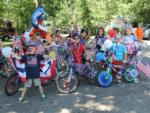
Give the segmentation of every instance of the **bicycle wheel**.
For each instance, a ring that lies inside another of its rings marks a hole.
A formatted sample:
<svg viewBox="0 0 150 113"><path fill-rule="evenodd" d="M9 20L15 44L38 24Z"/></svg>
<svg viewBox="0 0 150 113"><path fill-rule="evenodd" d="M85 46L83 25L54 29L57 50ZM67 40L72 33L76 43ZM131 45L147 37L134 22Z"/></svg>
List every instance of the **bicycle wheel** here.
<svg viewBox="0 0 150 113"><path fill-rule="evenodd" d="M130 68L126 69L125 77L124 77L127 82L134 82L135 78L138 77L138 73L139 74L137 70L134 68Z"/></svg>
<svg viewBox="0 0 150 113"><path fill-rule="evenodd" d="M18 76L19 75L13 75L15 76L10 76L6 82L5 87L5 92L8 96L12 96L12 95L16 94L19 89L21 85L21 81Z"/></svg>
<svg viewBox="0 0 150 113"><path fill-rule="evenodd" d="M125 78L126 82L134 82L134 77L132 77L127 74L126 74L124 78Z"/></svg>
<svg viewBox="0 0 150 113"><path fill-rule="evenodd" d="M41 82L41 85L44 86L49 85L52 81L53 79L50 78L50 79L45 80Z"/></svg>
<svg viewBox="0 0 150 113"><path fill-rule="evenodd" d="M111 74L105 71L103 71L99 74L98 79L99 85L103 87L107 87L111 85L112 83L112 81L113 79Z"/></svg>
<svg viewBox="0 0 150 113"><path fill-rule="evenodd" d="M61 72L57 75L56 80L57 89L62 93L66 93L65 94L73 92L75 89L76 91L76 89L78 85L79 81L76 75L71 75L71 77L70 74L69 76L69 72ZM70 76L70 78L70 80L68 80L69 77Z"/></svg>

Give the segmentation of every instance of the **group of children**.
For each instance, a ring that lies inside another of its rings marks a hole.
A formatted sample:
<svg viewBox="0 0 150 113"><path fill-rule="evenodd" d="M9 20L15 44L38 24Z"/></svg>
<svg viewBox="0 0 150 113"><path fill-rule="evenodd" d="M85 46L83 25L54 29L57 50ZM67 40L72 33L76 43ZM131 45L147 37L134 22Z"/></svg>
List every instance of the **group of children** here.
<svg viewBox="0 0 150 113"><path fill-rule="evenodd" d="M16 60L21 60L25 62L25 68L27 75L27 79L24 84L24 89L23 87L21 98L20 96L19 101L23 101L28 88L32 86L32 81L34 85L39 87L39 90L41 94L41 98L43 99L46 97L43 91L43 89L41 85L40 76L40 63L43 59L43 56L45 52L44 44L40 42L40 40L36 37L39 37L37 33L31 35L31 38L27 43L26 47L23 47L20 40L18 35L16 34L13 39L13 48L18 49L18 53L12 53L12 57L18 59ZM104 51L103 48L104 41L110 39L113 43L113 47L109 48L112 52L112 63L115 64L121 64L127 62L128 58L128 55L133 54L135 54L135 52L139 51L139 43L135 35L132 34L132 29L127 27L126 31L126 35L122 36L119 30L119 29L116 28L109 31L107 36L105 35L105 31L103 27L99 27L98 32L98 33L95 37L90 43L91 45L96 47L96 52L100 51ZM89 44L89 39L90 41L89 34L89 33L87 29L82 29L80 33L80 35L71 35L68 37L66 37L70 39L70 45L69 49L71 50L73 56L74 62L74 63L78 64L82 64L86 63L86 49ZM62 38L60 30L57 30L54 35L53 33L51 36L52 38L52 42L50 46L60 46L62 43L65 44L65 39Z"/></svg>

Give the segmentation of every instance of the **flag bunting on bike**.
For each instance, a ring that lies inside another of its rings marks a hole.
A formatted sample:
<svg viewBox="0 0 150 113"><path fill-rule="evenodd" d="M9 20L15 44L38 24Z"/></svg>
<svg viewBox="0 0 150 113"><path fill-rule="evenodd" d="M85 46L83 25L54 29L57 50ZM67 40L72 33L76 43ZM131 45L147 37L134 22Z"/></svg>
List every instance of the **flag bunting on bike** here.
<svg viewBox="0 0 150 113"><path fill-rule="evenodd" d="M56 72L56 61L51 59L49 59L47 60L42 63L41 64L41 70L42 70L40 74L41 81L47 81L48 79L52 79L54 76Z"/></svg>
<svg viewBox="0 0 150 113"><path fill-rule="evenodd" d="M145 65L140 61L137 63L137 68L144 73L145 76L146 74L146 78L147 76L150 80L150 65L149 64Z"/></svg>
<svg viewBox="0 0 150 113"><path fill-rule="evenodd" d="M52 78L55 74L56 70L56 62L50 59L47 60L41 63L41 67L40 67L42 71L41 71L40 75L41 81L45 81ZM25 69L25 63L17 60L15 61L16 65L15 64L17 72L22 82L25 82L26 80L26 75L27 77Z"/></svg>

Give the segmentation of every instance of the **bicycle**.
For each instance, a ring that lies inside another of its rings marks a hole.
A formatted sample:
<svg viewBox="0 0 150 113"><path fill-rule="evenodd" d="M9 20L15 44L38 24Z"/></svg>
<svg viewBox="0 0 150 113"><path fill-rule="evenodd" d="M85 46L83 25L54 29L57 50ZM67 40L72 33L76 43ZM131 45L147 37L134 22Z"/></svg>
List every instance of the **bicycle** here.
<svg viewBox="0 0 150 113"><path fill-rule="evenodd" d="M14 76L9 77L7 81L6 80L5 89L5 93L9 96L11 96L18 92L19 88L20 89L22 82L17 72L17 70L15 66L14 65L14 70L16 70L16 73L12 75ZM53 69L54 67L55 69L54 70L56 71L52 73L54 74L53 75L49 75L48 79L45 80L41 82L42 86L43 84L44 86L49 84L49 82L50 84L52 80L55 80L56 84L58 79L56 79L57 77L62 75L64 74L60 71L59 73L58 68L58 64L56 59L53 63L55 63L50 65L54 65ZM41 66L42 64L41 69L42 71L42 67L43 65L44 67L44 63L41 63ZM57 89L61 92L61 89L60 91L58 87ZM50 64L49 62L47 63ZM47 59L46 60L47 62Z"/></svg>
<svg viewBox="0 0 150 113"><path fill-rule="evenodd" d="M107 87L111 85L114 79L115 82L116 79L120 79L120 80L124 78L126 82L133 82L138 83L139 81L138 76L139 74L137 70L136 66L131 66L130 61L126 62L128 63L120 63L118 62L114 63L110 62L105 66L107 67L106 70L101 72L98 77L99 83L102 86Z"/></svg>
<svg viewBox="0 0 150 113"><path fill-rule="evenodd" d="M7 59L3 56L0 56L0 75L3 77L8 77L12 75L14 72L15 74L15 72L12 67L10 63L9 64L9 59Z"/></svg>
<svg viewBox="0 0 150 113"><path fill-rule="evenodd" d="M100 69L100 67L101 67L99 62L96 62L94 58L96 56L91 57L85 64L75 64L73 61L73 57L70 51L69 61L68 61L70 65L69 66L69 71L64 71L62 75L61 73L61 76L59 76L55 79L58 79L56 83L57 86L62 93L70 93L74 91L77 87L80 81L80 77L86 78L89 82L93 84L98 83L97 81L97 77L99 73ZM73 90L68 90L71 88Z"/></svg>

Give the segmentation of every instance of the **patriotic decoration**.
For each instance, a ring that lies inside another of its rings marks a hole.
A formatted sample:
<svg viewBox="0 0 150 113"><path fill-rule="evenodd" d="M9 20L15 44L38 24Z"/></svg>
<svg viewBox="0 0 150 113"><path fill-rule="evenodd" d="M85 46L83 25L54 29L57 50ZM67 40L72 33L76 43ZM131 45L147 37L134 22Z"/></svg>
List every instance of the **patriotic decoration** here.
<svg viewBox="0 0 150 113"><path fill-rule="evenodd" d="M45 52L45 49L43 44L41 44L37 45L36 49L37 47L37 52L35 53L40 54L41 54Z"/></svg>
<svg viewBox="0 0 150 113"><path fill-rule="evenodd" d="M97 52L93 51L88 51L87 49L86 53L87 57L86 55L87 60L91 59L95 54Z"/></svg>
<svg viewBox="0 0 150 113"><path fill-rule="evenodd" d="M137 63L137 68L141 71L150 79L150 65L149 64L145 65L140 61Z"/></svg>
<svg viewBox="0 0 150 113"><path fill-rule="evenodd" d="M56 61L49 59L41 63L41 68L42 72L40 73L40 77L42 82L52 78L54 77L56 70ZM22 82L25 82L26 80L26 74L25 67L25 63L21 62L22 61L15 60L16 66L16 71L17 71L20 78Z"/></svg>
<svg viewBox="0 0 150 113"><path fill-rule="evenodd" d="M25 82L26 80L26 74L25 67L25 63L20 62L22 61L15 60L16 71L17 71L20 78L22 82Z"/></svg>
<svg viewBox="0 0 150 113"><path fill-rule="evenodd" d="M125 44L127 49L128 54L133 54L135 50L134 45L133 47L132 43L127 43Z"/></svg>
<svg viewBox="0 0 150 113"><path fill-rule="evenodd" d="M49 59L47 60L42 63L41 64L41 68L42 72L40 73L41 81L45 81L49 79L52 79L54 77L56 70L56 61L51 59Z"/></svg>

